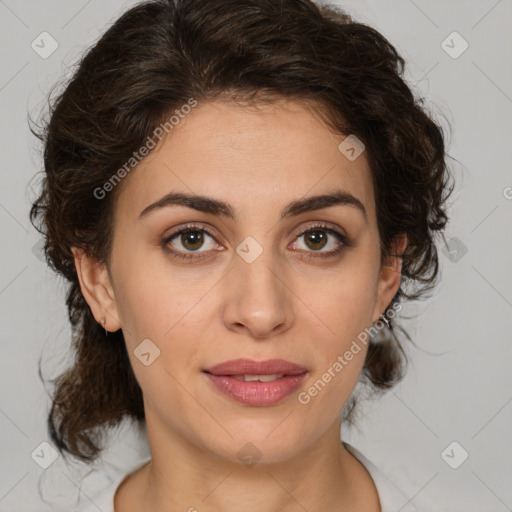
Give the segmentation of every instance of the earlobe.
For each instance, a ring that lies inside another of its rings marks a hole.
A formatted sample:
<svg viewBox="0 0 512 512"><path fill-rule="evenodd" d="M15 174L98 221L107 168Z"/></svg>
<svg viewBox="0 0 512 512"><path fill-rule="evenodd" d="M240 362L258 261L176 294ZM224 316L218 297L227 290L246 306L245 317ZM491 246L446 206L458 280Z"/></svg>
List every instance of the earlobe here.
<svg viewBox="0 0 512 512"><path fill-rule="evenodd" d="M378 286L378 295L375 308L373 314L373 322L376 322L389 305L399 289L401 281L402 255L407 245L407 237L405 233L396 238L392 249L392 253L381 269Z"/></svg>
<svg viewBox="0 0 512 512"><path fill-rule="evenodd" d="M110 280L107 269L105 264L96 260L81 249L73 247L71 248L74 258L74 262L82 293L91 310L92 313L98 323L101 323L106 330L114 332L121 328L113 289ZM106 322L101 322L104 317Z"/></svg>

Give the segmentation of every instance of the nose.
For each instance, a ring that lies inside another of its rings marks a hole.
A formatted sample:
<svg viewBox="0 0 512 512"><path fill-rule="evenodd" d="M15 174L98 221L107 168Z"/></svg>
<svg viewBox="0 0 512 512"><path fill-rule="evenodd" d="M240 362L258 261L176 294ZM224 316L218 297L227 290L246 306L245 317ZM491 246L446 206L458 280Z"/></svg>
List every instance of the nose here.
<svg viewBox="0 0 512 512"><path fill-rule="evenodd" d="M287 277L285 263L278 260L279 256L270 250L264 250L253 262L248 262L238 254L234 255L233 268L225 284L225 300L223 312L223 320L227 329L239 332L251 337L259 339L266 339L282 333L290 328L294 318L291 301L293 296Z"/></svg>

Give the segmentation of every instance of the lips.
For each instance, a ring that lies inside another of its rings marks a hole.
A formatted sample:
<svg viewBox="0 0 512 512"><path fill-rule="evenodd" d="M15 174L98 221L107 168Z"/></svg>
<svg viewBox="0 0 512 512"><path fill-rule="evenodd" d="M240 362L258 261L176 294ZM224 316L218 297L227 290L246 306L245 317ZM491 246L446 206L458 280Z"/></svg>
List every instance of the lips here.
<svg viewBox="0 0 512 512"><path fill-rule="evenodd" d="M215 388L223 394L231 399L248 406L268 406L276 404L290 395L300 387L308 373L307 369L291 362L280 359L276 359L264 361L257 361L246 359L236 359L216 365L203 371Z"/></svg>
<svg viewBox="0 0 512 512"><path fill-rule="evenodd" d="M257 361L249 359L235 359L218 364L203 371L213 375L222 376L257 375L270 375L274 374L285 375L298 375L307 372L307 369L292 362L281 359L272 359L264 361Z"/></svg>

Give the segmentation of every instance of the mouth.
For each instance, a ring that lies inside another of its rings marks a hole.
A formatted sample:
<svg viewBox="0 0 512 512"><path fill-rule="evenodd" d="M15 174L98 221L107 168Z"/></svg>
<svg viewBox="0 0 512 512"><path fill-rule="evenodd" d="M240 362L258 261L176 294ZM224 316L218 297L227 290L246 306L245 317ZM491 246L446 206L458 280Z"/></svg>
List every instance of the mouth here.
<svg viewBox="0 0 512 512"><path fill-rule="evenodd" d="M265 375L267 374L260 375L246 374L244 375L229 375L227 376L240 381L249 382L254 382L258 381L261 382L272 382L285 376L285 374L271 374Z"/></svg>
<svg viewBox="0 0 512 512"><path fill-rule="evenodd" d="M275 404L281 401L292 393L302 384L308 373L307 369L292 362L280 359L257 361L246 359L238 359L225 362L214 366L203 371L215 388L224 395L240 403L251 406L267 406Z"/></svg>
<svg viewBox="0 0 512 512"><path fill-rule="evenodd" d="M218 364L203 371L212 375L223 376L253 376L258 377L273 376L298 375L308 371L307 369L299 365L289 361L281 359L273 359L262 361L257 361L249 359L235 359Z"/></svg>

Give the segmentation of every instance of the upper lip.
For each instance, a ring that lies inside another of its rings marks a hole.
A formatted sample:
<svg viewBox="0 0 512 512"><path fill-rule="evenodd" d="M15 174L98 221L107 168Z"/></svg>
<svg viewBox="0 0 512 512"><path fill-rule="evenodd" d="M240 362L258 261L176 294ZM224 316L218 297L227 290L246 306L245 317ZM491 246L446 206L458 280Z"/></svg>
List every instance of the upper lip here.
<svg viewBox="0 0 512 512"><path fill-rule="evenodd" d="M261 361L241 358L227 361L216 365L203 371L216 375L269 375L273 374L296 375L306 372L306 368L286 360L280 359L272 359Z"/></svg>

